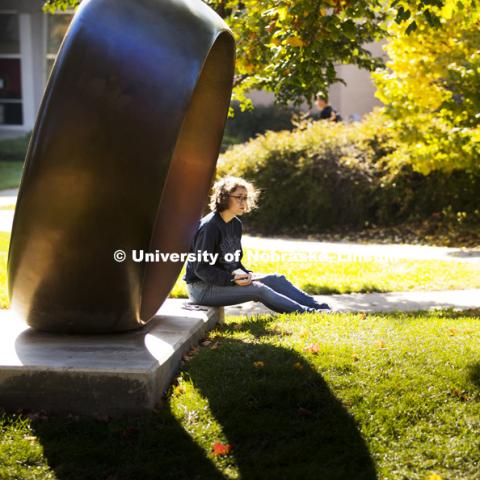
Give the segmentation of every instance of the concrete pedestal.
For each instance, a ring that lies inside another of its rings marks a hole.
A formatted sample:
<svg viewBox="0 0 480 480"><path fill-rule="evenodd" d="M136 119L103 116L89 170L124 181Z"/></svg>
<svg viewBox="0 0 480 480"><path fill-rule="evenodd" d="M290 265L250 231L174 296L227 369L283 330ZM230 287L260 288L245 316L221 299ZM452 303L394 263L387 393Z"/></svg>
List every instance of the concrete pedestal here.
<svg viewBox="0 0 480 480"><path fill-rule="evenodd" d="M183 308L184 302L167 300L155 317L143 329L128 333L101 335L59 335L34 331L8 311L0 312L0 406L8 410L26 409L36 411L43 410L49 413L72 414L99 416L115 416L130 413L138 413L151 409L157 404L179 367L182 355L219 322L223 321L223 309L203 307L206 310L187 310Z"/></svg>

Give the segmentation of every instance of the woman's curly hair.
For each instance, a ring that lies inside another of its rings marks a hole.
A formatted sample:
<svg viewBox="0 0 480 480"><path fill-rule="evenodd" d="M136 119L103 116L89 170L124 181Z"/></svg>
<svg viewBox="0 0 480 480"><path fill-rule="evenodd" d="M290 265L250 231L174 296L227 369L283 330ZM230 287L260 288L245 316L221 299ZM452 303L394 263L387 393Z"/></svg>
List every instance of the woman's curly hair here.
<svg viewBox="0 0 480 480"><path fill-rule="evenodd" d="M239 187L244 187L247 191L246 212L248 212L255 208L259 192L250 182L238 177L228 176L216 181L212 188L213 192L210 198L209 208L213 211L221 212L228 209L230 195Z"/></svg>

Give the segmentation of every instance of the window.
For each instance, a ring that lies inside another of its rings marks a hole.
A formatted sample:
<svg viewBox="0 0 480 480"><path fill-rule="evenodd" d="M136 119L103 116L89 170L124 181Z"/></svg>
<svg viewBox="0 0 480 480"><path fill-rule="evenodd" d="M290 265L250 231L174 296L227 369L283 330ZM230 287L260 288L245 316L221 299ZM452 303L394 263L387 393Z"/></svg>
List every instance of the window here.
<svg viewBox="0 0 480 480"><path fill-rule="evenodd" d="M19 16L15 13L0 13L0 125L23 125L22 93L21 74L20 39L19 28Z"/></svg>
<svg viewBox="0 0 480 480"><path fill-rule="evenodd" d="M46 60L47 62L47 79L50 74L62 41L66 33L73 16L73 13L66 13L61 12L51 15L47 15L47 41L46 48L47 56Z"/></svg>

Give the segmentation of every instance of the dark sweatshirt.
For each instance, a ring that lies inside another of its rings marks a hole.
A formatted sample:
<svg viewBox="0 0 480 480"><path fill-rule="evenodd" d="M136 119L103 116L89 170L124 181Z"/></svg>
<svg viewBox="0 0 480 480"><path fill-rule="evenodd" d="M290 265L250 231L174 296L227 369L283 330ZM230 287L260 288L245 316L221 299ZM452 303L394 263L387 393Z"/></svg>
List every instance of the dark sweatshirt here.
<svg viewBox="0 0 480 480"><path fill-rule="evenodd" d="M209 262L212 260L188 261L186 268L186 273L183 279L188 283L199 281L221 286L234 285L232 271L240 268L246 272L250 272L242 265L241 260L243 253L241 245L242 227L242 223L238 217L234 217L230 222L226 223L218 212L211 212L200 220L193 242L190 252L197 254L199 252L207 252L211 254L218 254L218 257L212 266ZM227 252L233 255L239 250L238 261L234 259L230 262L226 261L224 257Z"/></svg>

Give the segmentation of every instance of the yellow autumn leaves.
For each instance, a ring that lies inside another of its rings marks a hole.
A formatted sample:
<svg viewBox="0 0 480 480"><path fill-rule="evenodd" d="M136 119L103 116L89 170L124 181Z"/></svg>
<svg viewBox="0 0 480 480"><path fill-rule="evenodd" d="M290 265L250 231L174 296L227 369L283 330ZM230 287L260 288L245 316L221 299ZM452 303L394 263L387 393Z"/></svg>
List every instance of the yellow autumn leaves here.
<svg viewBox="0 0 480 480"><path fill-rule="evenodd" d="M436 30L417 19L418 29L409 35L405 34L401 26L393 23L389 28L391 36L384 48L389 58L386 69L373 74L377 89L376 95L386 106L386 112L393 121L393 129L398 141L398 148L389 158L393 165L409 164L423 175L436 170L475 169L480 151L480 120L477 115L480 107L480 102L478 97L480 60L478 49L480 34L477 24L480 14L480 7L472 5L468 11L465 6L461 8L456 0L446 0L444 7L434 11L440 18L440 25Z"/></svg>

